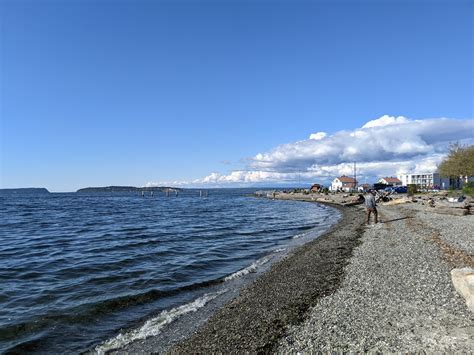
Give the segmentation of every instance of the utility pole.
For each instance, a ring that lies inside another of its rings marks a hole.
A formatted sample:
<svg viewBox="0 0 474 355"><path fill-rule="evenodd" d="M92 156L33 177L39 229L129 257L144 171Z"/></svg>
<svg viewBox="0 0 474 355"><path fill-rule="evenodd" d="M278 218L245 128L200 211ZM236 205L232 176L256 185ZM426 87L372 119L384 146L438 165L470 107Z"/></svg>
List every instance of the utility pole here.
<svg viewBox="0 0 474 355"><path fill-rule="evenodd" d="M357 191L357 177L356 166L356 162L354 162L354 190Z"/></svg>

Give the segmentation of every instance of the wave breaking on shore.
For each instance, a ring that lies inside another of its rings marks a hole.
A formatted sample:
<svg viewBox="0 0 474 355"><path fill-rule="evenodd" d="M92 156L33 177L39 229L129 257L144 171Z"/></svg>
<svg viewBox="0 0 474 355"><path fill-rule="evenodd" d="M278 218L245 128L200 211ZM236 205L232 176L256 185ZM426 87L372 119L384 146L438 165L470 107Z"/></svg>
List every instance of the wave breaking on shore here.
<svg viewBox="0 0 474 355"><path fill-rule="evenodd" d="M113 338L106 341L95 348L95 352L101 355L105 354L109 351L121 348L137 340L144 339L149 337L158 335L166 325L174 321L178 318L190 312L194 312L203 307L209 302L216 298L228 290L224 289L211 294L206 294L189 303L167 310L163 311L157 316L146 321L141 327L122 333Z"/></svg>

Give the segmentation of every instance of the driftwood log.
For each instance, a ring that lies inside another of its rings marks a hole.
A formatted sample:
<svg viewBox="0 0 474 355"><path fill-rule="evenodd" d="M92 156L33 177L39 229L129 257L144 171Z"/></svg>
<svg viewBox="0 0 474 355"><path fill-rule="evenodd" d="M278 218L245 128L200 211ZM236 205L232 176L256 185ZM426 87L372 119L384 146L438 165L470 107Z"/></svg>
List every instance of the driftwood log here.
<svg viewBox="0 0 474 355"><path fill-rule="evenodd" d="M430 210L436 213L459 216L463 216L469 214L469 209L465 208L459 208L441 207L437 207Z"/></svg>

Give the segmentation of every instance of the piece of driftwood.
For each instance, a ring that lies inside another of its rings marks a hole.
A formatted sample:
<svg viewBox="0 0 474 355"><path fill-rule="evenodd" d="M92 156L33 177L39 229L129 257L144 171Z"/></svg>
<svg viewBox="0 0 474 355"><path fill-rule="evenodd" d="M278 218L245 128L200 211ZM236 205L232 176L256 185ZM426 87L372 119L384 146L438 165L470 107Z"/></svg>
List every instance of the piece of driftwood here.
<svg viewBox="0 0 474 355"><path fill-rule="evenodd" d="M457 208L441 207L437 207L430 210L436 213L443 214L459 216L463 216L468 214L469 212L469 210L465 208Z"/></svg>
<svg viewBox="0 0 474 355"><path fill-rule="evenodd" d="M345 206L350 206L362 204L365 201L355 200L357 201L352 201L346 202L341 205Z"/></svg>

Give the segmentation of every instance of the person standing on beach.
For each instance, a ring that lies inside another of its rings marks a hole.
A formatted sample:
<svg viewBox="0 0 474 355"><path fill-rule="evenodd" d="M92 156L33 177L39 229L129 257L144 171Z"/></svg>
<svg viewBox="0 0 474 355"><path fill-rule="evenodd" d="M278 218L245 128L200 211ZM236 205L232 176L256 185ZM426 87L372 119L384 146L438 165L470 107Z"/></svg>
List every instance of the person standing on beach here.
<svg viewBox="0 0 474 355"><path fill-rule="evenodd" d="M377 224L378 222L378 214L376 206L375 194L375 190L370 190L365 194L364 198L364 202L366 210L366 216L367 216L366 220L366 224L369 225L370 223L370 216L372 212L374 215L374 223Z"/></svg>

